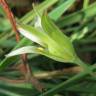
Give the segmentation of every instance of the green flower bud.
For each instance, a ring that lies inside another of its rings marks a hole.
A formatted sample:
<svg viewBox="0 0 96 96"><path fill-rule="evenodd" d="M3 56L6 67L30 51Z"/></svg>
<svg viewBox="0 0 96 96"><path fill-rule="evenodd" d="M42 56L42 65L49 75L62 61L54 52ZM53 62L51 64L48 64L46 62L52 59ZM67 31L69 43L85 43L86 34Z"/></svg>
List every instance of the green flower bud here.
<svg viewBox="0 0 96 96"><path fill-rule="evenodd" d="M48 36L49 39L48 40L46 43L47 46L48 44L48 50L50 55L52 55L52 58L63 62L74 62L74 61L77 57L72 44L70 40L70 38L69 38L61 32L55 24L51 21L47 15L43 15L41 20L42 26L42 27L44 31Z"/></svg>

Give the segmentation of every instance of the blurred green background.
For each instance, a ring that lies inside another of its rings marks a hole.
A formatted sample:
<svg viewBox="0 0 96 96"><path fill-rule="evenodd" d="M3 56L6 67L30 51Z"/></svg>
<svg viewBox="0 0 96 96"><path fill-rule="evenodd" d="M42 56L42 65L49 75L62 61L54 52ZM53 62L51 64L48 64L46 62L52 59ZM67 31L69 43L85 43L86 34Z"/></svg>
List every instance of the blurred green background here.
<svg viewBox="0 0 96 96"><path fill-rule="evenodd" d="M29 40L20 35L21 39L19 43L16 43L15 37L15 33L12 31L12 27L1 5L0 8L0 96L96 96L96 79L95 74L93 77L86 74L87 73L81 72L83 69L79 67L69 63L68 64L55 61L46 57L39 55L33 54L29 54L28 57L28 63L32 69L32 72L35 77L43 83L48 90L43 94L37 91L32 84L24 82L24 77L22 73L23 67L22 69L22 64L20 59L19 56L17 56L10 58L6 58L5 55L12 51L14 49L19 48L26 45L33 45L33 43ZM83 60L91 65L95 65L96 61L96 1L94 0L7 0L8 3L17 21L18 22L32 25L35 14L32 7L32 2L36 3L37 7L37 9L41 12L45 10L47 10L49 16L62 31L65 34L70 37L70 39L74 45L76 51L79 57ZM78 77L73 77L76 75Z"/></svg>

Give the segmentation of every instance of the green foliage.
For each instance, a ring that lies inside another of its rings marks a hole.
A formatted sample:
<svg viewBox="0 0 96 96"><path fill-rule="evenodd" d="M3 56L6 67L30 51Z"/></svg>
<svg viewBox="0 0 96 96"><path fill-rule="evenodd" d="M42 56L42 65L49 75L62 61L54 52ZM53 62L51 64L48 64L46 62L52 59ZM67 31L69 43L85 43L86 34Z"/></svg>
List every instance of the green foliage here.
<svg viewBox="0 0 96 96"><path fill-rule="evenodd" d="M96 45L95 47L96 39L96 22L95 18L96 14L96 2L95 0L92 4L91 0L84 0L83 5L80 1L80 4L76 3L77 0L42 0L42 3L35 5L35 13L33 9L29 12L25 14L25 16L20 19L18 17L18 21L17 25L18 29L21 34L21 38L22 38L18 44L16 43L14 34L11 30L10 22L8 20L2 9L0 9L0 63L0 96L54 96L88 96L95 96L96 94L95 89L96 91L96 86L95 82L96 80L95 73L93 74L96 70L95 64L91 65L92 64L87 64L80 60L78 56L82 55L81 56L80 58L84 58L85 54L91 54L91 56L95 56L96 50ZM22 79L22 74L16 69L14 69L14 65L19 66L20 62L19 56L14 56L14 55L24 54L22 53L31 53L33 54L28 54L28 63L29 63L31 68L32 68L33 75L36 75L45 86L47 90L46 91L46 92L41 93L36 90L32 84L24 82L22 83L11 82L9 83L10 80L14 80L17 81ZM66 68L66 66L70 67L70 68L74 65L78 65L85 70L75 73L69 72ZM65 68L69 73L65 74L66 70L64 74L62 68ZM6 58L5 55L7 54L14 57ZM96 62L94 61L96 60L91 58L91 62ZM63 73L59 76L58 77L59 72ZM80 5L80 9L78 5L76 8L76 4ZM3 81L1 77L5 78L4 80ZM48 10L46 15L45 11ZM46 74L47 71L51 71ZM42 15L43 11L45 13ZM37 15L39 14L43 16L41 16ZM7 81L5 80L7 77ZM23 34L24 37L22 37ZM43 55L45 56L40 56ZM54 73L49 73L52 72ZM55 76L53 75L56 74Z"/></svg>
<svg viewBox="0 0 96 96"><path fill-rule="evenodd" d="M38 18L40 19L39 20L40 21L37 21L36 20L35 27L30 26L26 25L19 25L18 29L20 33L26 37L34 42L36 42L36 43L41 45L40 49L39 47L37 48L34 46L31 47L31 46L21 48L14 51L8 54L7 57L9 57L22 54L27 53L36 53L44 55L57 61L64 62L69 62L73 63L78 64L84 68L86 72L87 71L89 72L87 73L92 73L89 67L90 66L88 66L81 61L77 56L75 52L72 44L70 40L66 35L62 34L62 33L58 28L47 16L47 15L43 14L41 18L39 17L38 17L37 20L38 20ZM38 25L37 27L36 22Z"/></svg>
<svg viewBox="0 0 96 96"><path fill-rule="evenodd" d="M66 2L66 0L61 4L59 5L61 6L59 6L52 11L49 15L53 20L57 21L58 17L59 19L61 15L75 2L75 0L67 0Z"/></svg>
<svg viewBox="0 0 96 96"><path fill-rule="evenodd" d="M42 17L41 24L42 22L41 27L41 31L39 26L39 30L31 26L27 25L19 25L19 29L18 27L20 33L24 35L26 37L30 39L38 44L40 44L42 46L41 53L42 54L43 54L58 61L65 62L74 62L76 58L76 55L74 49L72 45L72 43L71 43L69 38L63 34L62 33L58 28L58 27L54 25L54 23L46 16L48 15L43 15ZM22 52L19 51L18 53L13 52L6 56L15 56L12 54L16 53L14 54L19 54L21 53L22 55ZM31 54L33 52L32 50ZM24 52L26 52L25 50ZM63 54L65 55L62 55Z"/></svg>

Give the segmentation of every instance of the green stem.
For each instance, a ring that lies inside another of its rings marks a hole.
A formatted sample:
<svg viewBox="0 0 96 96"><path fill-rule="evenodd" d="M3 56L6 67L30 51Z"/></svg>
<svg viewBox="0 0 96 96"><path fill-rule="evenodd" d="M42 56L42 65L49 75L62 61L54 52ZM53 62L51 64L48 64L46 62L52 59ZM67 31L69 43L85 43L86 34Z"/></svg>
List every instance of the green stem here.
<svg viewBox="0 0 96 96"><path fill-rule="evenodd" d="M76 64L77 64L81 66L84 70L84 72L86 72L92 75L93 71L92 73L91 66L90 65L85 63L81 60L78 58L77 57Z"/></svg>
<svg viewBox="0 0 96 96"><path fill-rule="evenodd" d="M86 9L87 8L89 4L89 0L84 0L83 7L83 9Z"/></svg>

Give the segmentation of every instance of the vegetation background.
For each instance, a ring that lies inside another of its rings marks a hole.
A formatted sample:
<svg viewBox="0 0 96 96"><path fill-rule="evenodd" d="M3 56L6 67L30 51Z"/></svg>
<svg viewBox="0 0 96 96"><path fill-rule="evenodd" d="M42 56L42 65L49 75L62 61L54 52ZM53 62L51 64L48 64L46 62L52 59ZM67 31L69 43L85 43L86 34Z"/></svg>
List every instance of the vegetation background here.
<svg viewBox="0 0 96 96"><path fill-rule="evenodd" d="M85 72L84 72L80 66L78 66L68 63L63 63L47 58L47 57L35 54L28 54L28 63L30 66L32 70L32 74L44 85L47 90L44 92L40 92L34 87L32 83L29 83L25 81L23 64L22 65L21 60L18 55L10 58L6 58L5 55L9 53L14 49L19 48L26 45L33 45L33 42L29 40L21 35L20 34L21 39L19 43L16 42L15 38L15 34L12 30L12 27L1 5L0 8L0 96L96 96L96 79L95 75L96 67L95 69L96 57L96 1L94 0L34 0L36 1L30 0L7 0L8 4L10 7L18 22L31 25L33 22L33 20L36 15L33 10L32 5L33 1L34 2L36 3L36 7L38 11L42 12L47 9L49 17L53 20L53 21L62 31L65 34L69 37L73 44L77 54L82 60L90 64L90 67L92 67L92 71L94 71L94 76L87 75L89 74Z"/></svg>

